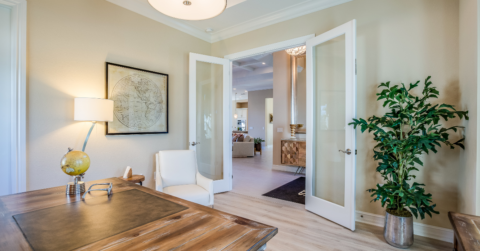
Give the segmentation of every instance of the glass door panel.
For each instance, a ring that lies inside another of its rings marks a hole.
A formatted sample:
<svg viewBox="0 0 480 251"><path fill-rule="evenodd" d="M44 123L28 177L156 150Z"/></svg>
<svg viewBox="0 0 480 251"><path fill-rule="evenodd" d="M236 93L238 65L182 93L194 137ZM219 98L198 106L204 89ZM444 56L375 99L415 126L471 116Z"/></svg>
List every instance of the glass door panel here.
<svg viewBox="0 0 480 251"><path fill-rule="evenodd" d="M315 123L313 129L314 137L315 161L313 169L314 174L313 191L313 195L317 197L344 207L345 193L345 155L337 150L341 149L345 149L345 61L345 34L338 37L318 45L313 48L314 60L314 68L315 74L313 86L314 90Z"/></svg>
<svg viewBox="0 0 480 251"><path fill-rule="evenodd" d="M196 141L198 145L196 145L197 164L200 173L206 177L215 180L219 180L223 179L223 148L223 137L222 133L223 123L223 65L199 61L196 62L197 69L196 74L197 95L196 102Z"/></svg>

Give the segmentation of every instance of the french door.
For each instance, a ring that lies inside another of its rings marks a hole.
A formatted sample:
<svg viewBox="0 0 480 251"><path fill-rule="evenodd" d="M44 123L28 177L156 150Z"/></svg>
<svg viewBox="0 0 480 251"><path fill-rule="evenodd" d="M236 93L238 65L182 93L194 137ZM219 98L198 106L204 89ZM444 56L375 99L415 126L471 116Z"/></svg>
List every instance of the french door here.
<svg viewBox="0 0 480 251"><path fill-rule="evenodd" d="M190 53L189 64L189 149L196 151L198 169L201 174L206 177L214 180L214 193L229 191L232 189L232 172L231 121L230 117L231 105L231 88L229 79L230 73L230 61L226 59L192 53Z"/></svg>
<svg viewBox="0 0 480 251"><path fill-rule="evenodd" d="M306 184L306 209L350 229L355 231L355 153L356 145L354 127L348 125L356 115L356 74L355 65L356 53L355 49L356 39L356 21L353 20L311 39L306 42L307 60L307 129L307 143Z"/></svg>

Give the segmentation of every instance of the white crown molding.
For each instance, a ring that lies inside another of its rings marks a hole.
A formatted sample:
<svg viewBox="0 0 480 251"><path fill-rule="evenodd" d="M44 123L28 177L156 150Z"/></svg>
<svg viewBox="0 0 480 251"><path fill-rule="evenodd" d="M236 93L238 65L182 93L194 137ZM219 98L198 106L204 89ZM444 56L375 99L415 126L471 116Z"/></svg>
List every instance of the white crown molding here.
<svg viewBox="0 0 480 251"><path fill-rule="evenodd" d="M301 16L308 14L341 4L352 1L353 0L317 0L315 1L310 1L306 3L302 3L259 17L255 19L251 20L211 33L211 42L213 43L245 33L271 25L277 23L285 21Z"/></svg>
<svg viewBox="0 0 480 251"><path fill-rule="evenodd" d="M453 243L454 238L454 234L453 230L424 224L422 223L414 222L414 234L417 235L448 242ZM356 221L364 223L381 227L384 227L385 216L363 212L361 211L356 211Z"/></svg>
<svg viewBox="0 0 480 251"><path fill-rule="evenodd" d="M223 29L209 34L204 31L184 23L181 21L161 14L149 5L138 1L128 0L107 0L107 1L132 11L149 18L208 42L213 43L264 27L291 19L351 1L353 0L314 0L298 4L248 21L232 26Z"/></svg>
<svg viewBox="0 0 480 251"><path fill-rule="evenodd" d="M107 0L107 1L120 6L151 19L181 31L193 36L201 39L210 43L211 43L211 35L191 26L185 24L173 18L160 14L157 10L153 9L150 5L142 3L137 1L127 0Z"/></svg>

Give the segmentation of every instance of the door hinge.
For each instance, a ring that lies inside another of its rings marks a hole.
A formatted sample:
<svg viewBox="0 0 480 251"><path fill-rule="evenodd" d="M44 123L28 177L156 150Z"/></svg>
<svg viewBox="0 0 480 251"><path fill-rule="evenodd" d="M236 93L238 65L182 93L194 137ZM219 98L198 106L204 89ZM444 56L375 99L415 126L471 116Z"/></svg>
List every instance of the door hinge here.
<svg viewBox="0 0 480 251"><path fill-rule="evenodd" d="M355 150L355 155L357 155L357 150Z"/></svg>

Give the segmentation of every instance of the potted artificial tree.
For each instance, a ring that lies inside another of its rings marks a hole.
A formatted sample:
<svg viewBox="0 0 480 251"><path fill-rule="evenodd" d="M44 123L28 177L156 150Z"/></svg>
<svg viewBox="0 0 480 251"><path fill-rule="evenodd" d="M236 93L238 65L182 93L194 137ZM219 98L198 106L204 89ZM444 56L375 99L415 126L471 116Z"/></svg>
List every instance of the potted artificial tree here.
<svg viewBox="0 0 480 251"><path fill-rule="evenodd" d="M259 138L254 138L254 144L256 151L261 151L262 147L261 143L266 141L262 139L258 137Z"/></svg>
<svg viewBox="0 0 480 251"><path fill-rule="evenodd" d="M374 148L374 159L379 162L376 171L380 173L384 180L384 185L377 184L375 189L369 189L368 192L372 193L373 201L380 201L382 206L386 208L384 236L386 241L391 245L400 248L409 248L413 243L413 221L412 214L417 218L424 219L426 214L432 217L432 213L439 214L434 209L436 205L432 203L432 195L425 192L424 185L413 181L417 177L411 173L424 164L419 157L424 153L437 152L436 148L443 144L453 149L456 145L464 149L463 138L452 144L449 140L449 132L456 132L459 126L444 128L440 122L441 117L445 120L457 117L469 120L468 111L456 111L452 105L444 104L432 104L428 100L438 98L439 92L433 86L429 76L425 81L425 85L420 97L410 92L415 88L419 86L420 80L406 88L404 84L391 86L389 82L380 84L379 88L384 88L378 95L378 100L383 100L383 107L387 106L391 110L380 117L374 116L367 119L353 119L352 125L360 127L362 133L366 131L373 132L374 140L378 143Z"/></svg>

